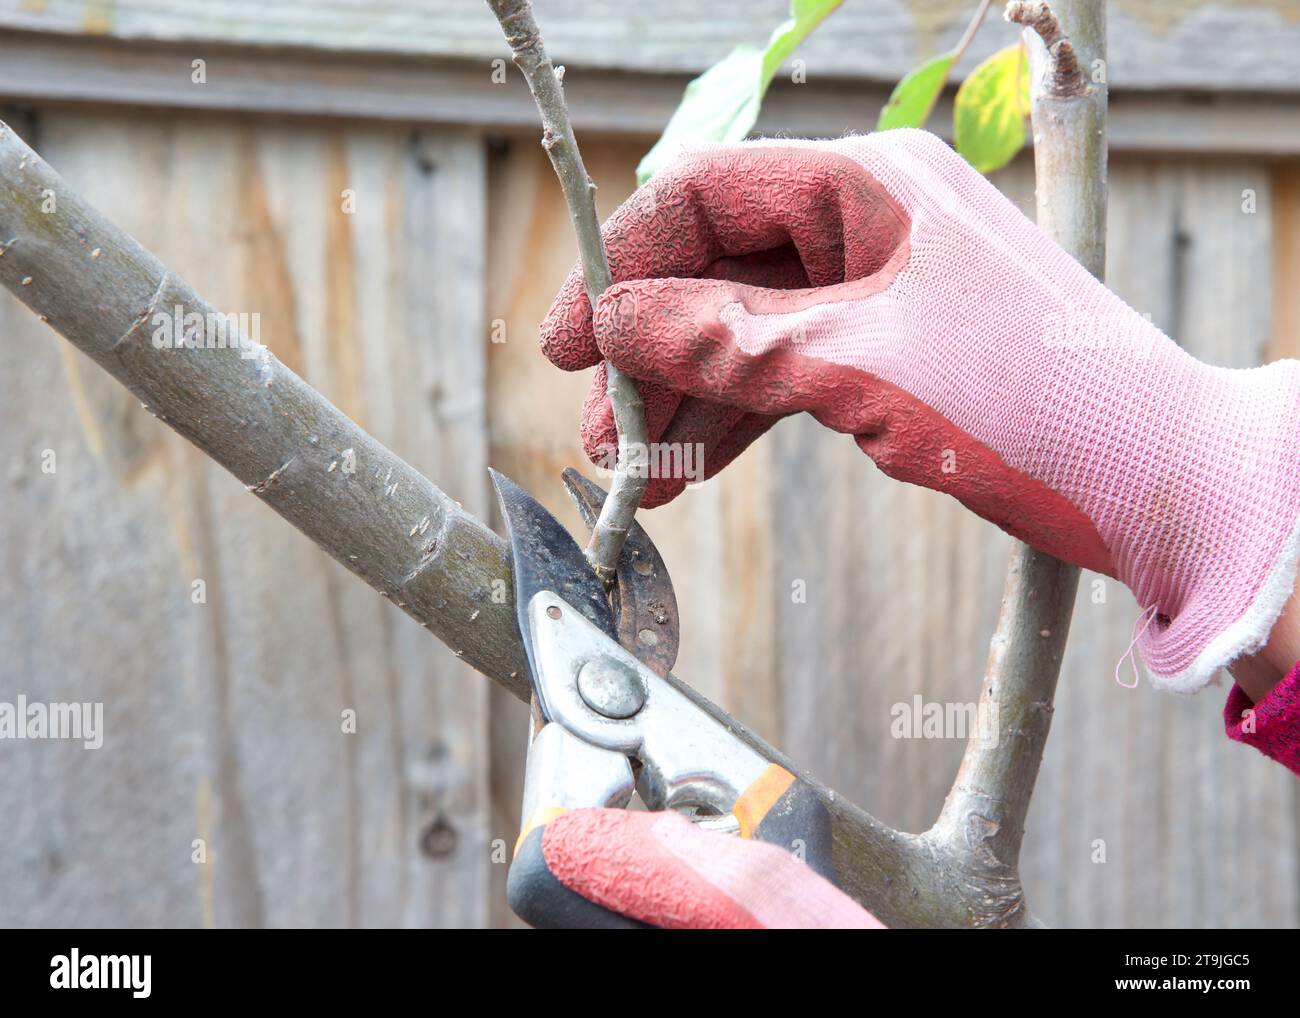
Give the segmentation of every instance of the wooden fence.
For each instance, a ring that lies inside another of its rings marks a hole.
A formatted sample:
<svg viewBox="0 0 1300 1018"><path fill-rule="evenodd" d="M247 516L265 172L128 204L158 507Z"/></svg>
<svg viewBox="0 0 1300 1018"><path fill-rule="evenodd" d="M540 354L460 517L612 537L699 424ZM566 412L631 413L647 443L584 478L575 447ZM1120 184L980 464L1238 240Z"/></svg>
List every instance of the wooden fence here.
<svg viewBox="0 0 1300 1018"><path fill-rule="evenodd" d="M6 296L0 302L0 700L102 701L105 745L0 740L0 923L7 925L504 925L505 850L516 832L525 711L330 560L139 407L125 391ZM537 353L534 332L575 250L519 81L491 85L489 61L503 53L486 10L422 0L400 31L379 5L332 4L319 24L295 20L292 3L270 2L229 21L181 16L217 6L158 0L114 5L102 24L75 19L72 4L0 2L0 91L5 117L70 182L224 310L260 314L260 338L287 364L477 515L492 517L485 467L504 469L577 527L557 481L562 466L584 463L575 433L585 375L559 375ZM961 741L893 737L898 704L975 701L1010 541L945 496L888 482L848 439L791 419L714 480L645 519L673 571L685 627L677 672L886 823L919 831L933 819L954 773ZM1033 909L1057 926L1294 926L1300 918L1300 785L1291 774L1222 736L1223 687L1189 699L1118 687L1113 677L1139 609L1119 584L1085 573L1022 868ZM1262 45L1296 47L1300 25L1285 4L1113 3L1114 111L1108 280L1115 290L1200 357L1239 367L1300 353L1300 83L1295 67L1211 54L1210 37L1225 18ZM604 215L632 190L634 167L690 72L754 32L750 5L722 4L710 23L661 35L604 5L556 2L556 55L575 64L567 82ZM846 4L844 34L866 49L846 63L824 37L809 54L809 91L777 83L766 126L811 134L868 127L895 71L958 32L969 4L880 3ZM995 180L1032 215L1032 166L1021 157ZM412 46L413 24L441 38L443 49ZM873 41L863 21L874 11L892 28ZM212 88L191 84L192 59L202 59ZM1012 34L991 23L985 52Z"/></svg>

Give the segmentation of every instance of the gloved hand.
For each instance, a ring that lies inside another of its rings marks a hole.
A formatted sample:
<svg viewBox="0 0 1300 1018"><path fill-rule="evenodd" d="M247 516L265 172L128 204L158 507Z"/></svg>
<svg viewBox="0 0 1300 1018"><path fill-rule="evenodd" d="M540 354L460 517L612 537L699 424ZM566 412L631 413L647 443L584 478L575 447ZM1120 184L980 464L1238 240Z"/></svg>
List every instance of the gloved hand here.
<svg viewBox="0 0 1300 1018"><path fill-rule="evenodd" d="M548 869L566 888L605 908L651 925L668 928L884 928L880 922L806 865L775 845L702 830L676 812L634 812L618 809L578 809L550 821L543 832L542 851Z"/></svg>
<svg viewBox="0 0 1300 1018"><path fill-rule="evenodd" d="M1156 683L1185 692L1201 687L1219 667L1262 644L1294 585L1300 514L1300 362L1284 361L1253 370L1216 369L1191 357L1091 276L940 140L924 131L899 130L829 142L770 141L703 148L683 156L630 198L603 228L615 281L592 313L576 271L562 288L542 327L543 350L559 367L578 370L604 357L641 382L652 443L702 443L706 477L714 474L781 416L804 410L855 441L887 475L947 492L984 517L1045 552L1118 578L1132 589L1145 611L1139 649ZM583 411L583 435L588 454L601 458L616 439L601 370ZM657 506L681 493L684 478L653 479L645 503Z"/></svg>

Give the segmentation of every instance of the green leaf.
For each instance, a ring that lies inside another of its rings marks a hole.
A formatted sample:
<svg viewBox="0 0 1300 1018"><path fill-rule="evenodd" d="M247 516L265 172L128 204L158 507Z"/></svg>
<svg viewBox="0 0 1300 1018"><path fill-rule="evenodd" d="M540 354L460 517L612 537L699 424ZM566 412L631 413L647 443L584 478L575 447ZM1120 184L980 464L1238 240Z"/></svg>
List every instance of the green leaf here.
<svg viewBox="0 0 1300 1018"><path fill-rule="evenodd" d="M1005 165L1025 143L1027 118L1029 107L1029 75L1027 55L1021 42L998 51L973 70L957 91L954 112L954 138L958 152L982 173L989 173Z"/></svg>
<svg viewBox="0 0 1300 1018"><path fill-rule="evenodd" d="M757 119L764 94L781 65L821 21L844 0L791 0L789 18L774 30L763 51L747 45L738 46L725 58L688 84L681 102L658 141L637 167L637 180L640 185L656 172L679 145L706 142L735 142L745 138Z"/></svg>
<svg viewBox="0 0 1300 1018"><path fill-rule="evenodd" d="M681 103L673 115L660 138L637 167L637 182L642 184L657 171L680 144L696 142L731 142L743 139L757 119L763 93L763 52L743 45L688 84Z"/></svg>
<svg viewBox="0 0 1300 1018"><path fill-rule="evenodd" d="M841 4L844 0L790 0L790 18L779 26L772 34L764 54L764 89L769 84L782 64L805 38L834 10Z"/></svg>
<svg viewBox="0 0 1300 1018"><path fill-rule="evenodd" d="M954 54L949 52L930 59L910 72L898 83L880 114L876 129L881 130L910 127L919 128L923 126L943 88L954 59Z"/></svg>

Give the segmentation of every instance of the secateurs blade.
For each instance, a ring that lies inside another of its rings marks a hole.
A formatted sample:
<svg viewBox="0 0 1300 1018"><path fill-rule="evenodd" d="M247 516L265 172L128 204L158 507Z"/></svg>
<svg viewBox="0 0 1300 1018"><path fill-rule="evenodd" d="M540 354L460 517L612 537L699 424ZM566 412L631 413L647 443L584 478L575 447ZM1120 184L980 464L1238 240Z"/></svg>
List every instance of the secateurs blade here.
<svg viewBox="0 0 1300 1018"><path fill-rule="evenodd" d="M696 693L686 693L668 673L677 653L679 616L672 585L660 554L640 526L632 527L619 563L614 605L573 537L541 504L495 470L492 474L511 544L516 613L539 714L531 726L521 832L507 883L512 909L535 926L624 926L631 921L584 900L558 882L548 869L542 843L544 826L569 810L587 807L627 808L635 790L650 810L677 809L702 818L715 829L768 841L798 852L815 870L833 880L829 814L810 785L739 738ZM606 493L573 472L565 472L566 486L589 524L596 516Z"/></svg>

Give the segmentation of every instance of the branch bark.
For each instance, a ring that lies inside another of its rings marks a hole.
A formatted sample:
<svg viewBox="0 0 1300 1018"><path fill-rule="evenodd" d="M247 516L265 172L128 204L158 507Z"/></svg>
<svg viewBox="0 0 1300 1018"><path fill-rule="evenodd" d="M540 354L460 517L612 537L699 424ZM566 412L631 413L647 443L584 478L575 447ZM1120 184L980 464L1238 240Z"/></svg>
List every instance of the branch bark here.
<svg viewBox="0 0 1300 1018"><path fill-rule="evenodd" d="M241 346L158 349L152 341L156 314L215 316L214 307L74 191L6 125L0 122L0 284L132 392L148 411L238 477L249 491L482 672L527 703L531 692L513 604L513 581L505 542L345 415L265 349ZM932 902L927 859L915 851L914 839L890 829L810 778L835 818L836 857L847 889L888 924L932 923L919 915L910 887L923 886ZM680 689L761 752L797 767L680 682ZM51 193L58 211L41 211ZM504 589L504 604L492 596Z"/></svg>
<svg viewBox="0 0 1300 1018"><path fill-rule="evenodd" d="M1020 543L1013 551L981 695L981 711L996 711L997 725L979 729L969 740L954 784L937 821L923 838L947 859L968 900L974 902L973 922L977 925L1038 924L1026 907L1019 872L1019 856L1027 813L1051 723L1054 697L1079 579L1079 569ZM1038 225L1098 278L1104 275L1106 195L1106 88L1088 85L1079 63L1105 59L1105 0L1055 0L1054 4L1013 2L1006 8L1006 19L1025 25L1031 56L1031 116L1033 129Z"/></svg>
<svg viewBox="0 0 1300 1018"><path fill-rule="evenodd" d="M587 295L593 309L599 296L611 285L612 280L594 201L595 186L586 171L572 128L562 87L563 67L556 71L547 55L529 0L487 0L512 50L513 59L525 77L538 108L543 126L542 144L559 179L576 233ZM644 408L634 380L606 361L607 390L619 438L618 461L610 491L591 534L586 553L595 571L607 584L613 581L622 547L648 483L648 444Z"/></svg>
<svg viewBox="0 0 1300 1018"><path fill-rule="evenodd" d="M239 347L159 349L153 343L156 313L181 322L186 314L215 315L216 311L186 283L76 193L5 124L0 126L0 282L52 327L121 382L153 414L239 478L250 491L370 585L425 626L471 664L523 698L529 685L511 605L493 602L494 582L512 590L508 552L500 539L404 461L375 440L266 350ZM55 211L43 211L52 195Z"/></svg>

